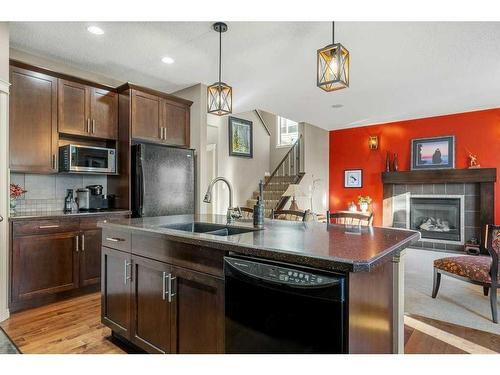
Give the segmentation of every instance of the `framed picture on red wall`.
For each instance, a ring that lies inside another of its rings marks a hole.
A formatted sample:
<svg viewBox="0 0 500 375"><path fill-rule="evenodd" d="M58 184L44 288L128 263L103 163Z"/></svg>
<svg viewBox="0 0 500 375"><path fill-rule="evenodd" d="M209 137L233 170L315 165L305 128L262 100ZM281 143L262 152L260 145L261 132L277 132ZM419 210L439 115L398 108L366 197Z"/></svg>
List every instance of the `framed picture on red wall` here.
<svg viewBox="0 0 500 375"><path fill-rule="evenodd" d="M411 170L434 169L451 169L455 168L455 136L443 136L439 137L414 139L411 142Z"/></svg>
<svg viewBox="0 0 500 375"><path fill-rule="evenodd" d="M347 188L361 188L362 186L362 170L360 169L356 169L354 170L345 170L344 173L344 187Z"/></svg>

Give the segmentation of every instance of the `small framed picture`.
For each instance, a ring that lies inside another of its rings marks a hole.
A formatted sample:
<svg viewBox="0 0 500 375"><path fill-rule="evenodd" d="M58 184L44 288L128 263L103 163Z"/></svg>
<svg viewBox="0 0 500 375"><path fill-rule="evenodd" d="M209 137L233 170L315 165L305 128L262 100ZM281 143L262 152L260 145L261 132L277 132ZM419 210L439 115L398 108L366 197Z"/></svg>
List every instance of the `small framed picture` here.
<svg viewBox="0 0 500 375"><path fill-rule="evenodd" d="M236 156L240 157L253 158L253 123L250 121L233 117L230 116L228 122L229 146L229 156Z"/></svg>
<svg viewBox="0 0 500 375"><path fill-rule="evenodd" d="M361 169L357 169L355 170L345 170L344 173L344 187L347 188L361 188L362 186L362 171Z"/></svg>
<svg viewBox="0 0 500 375"><path fill-rule="evenodd" d="M436 169L451 169L455 168L455 136L443 136L439 137L414 139L411 142L411 170Z"/></svg>

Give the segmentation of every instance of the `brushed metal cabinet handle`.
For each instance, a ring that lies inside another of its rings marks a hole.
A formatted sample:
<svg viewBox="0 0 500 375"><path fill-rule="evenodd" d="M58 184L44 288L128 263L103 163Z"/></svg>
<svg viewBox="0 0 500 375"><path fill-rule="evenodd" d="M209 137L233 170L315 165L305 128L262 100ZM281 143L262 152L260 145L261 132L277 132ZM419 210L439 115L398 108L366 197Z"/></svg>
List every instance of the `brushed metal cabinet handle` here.
<svg viewBox="0 0 500 375"><path fill-rule="evenodd" d="M87 120L87 133L91 134L89 133L91 132L90 129L90 121L91 121L89 117Z"/></svg>
<svg viewBox="0 0 500 375"><path fill-rule="evenodd" d="M161 139L163 139L163 129L161 126L159 129L159 134L160 132L159 137Z"/></svg>
<svg viewBox="0 0 500 375"><path fill-rule="evenodd" d="M79 250L79 236L77 236L79 235L75 236L75 251L78 252Z"/></svg>
<svg viewBox="0 0 500 375"><path fill-rule="evenodd" d="M83 233L81 236L81 250L82 252L85 251L85 236Z"/></svg>
<svg viewBox="0 0 500 375"><path fill-rule="evenodd" d="M172 281L176 280L178 278L172 276L171 274L168 274L168 301L169 303L172 302L172 298L177 295L174 293L172 293Z"/></svg>
<svg viewBox="0 0 500 375"><path fill-rule="evenodd" d="M55 171L56 167L56 156L54 153L52 156L52 169L54 169Z"/></svg>
<svg viewBox="0 0 500 375"><path fill-rule="evenodd" d="M95 119L92 119L92 134L96 133L95 132Z"/></svg>
<svg viewBox="0 0 500 375"><path fill-rule="evenodd" d="M130 267L130 275L128 271L130 265L131 266L132 266L132 262L128 262L126 259L124 262L124 284L126 285L128 281L128 280L132 281L132 267Z"/></svg>
<svg viewBox="0 0 500 375"><path fill-rule="evenodd" d="M43 225L38 227L40 228L38 229L46 229L55 228L59 228L59 225Z"/></svg>
<svg viewBox="0 0 500 375"><path fill-rule="evenodd" d="M166 284L167 274L166 272L162 272L162 300L166 300Z"/></svg>
<svg viewBox="0 0 500 375"><path fill-rule="evenodd" d="M108 241L115 242L121 242L125 241L125 239L119 238L109 237L104 238Z"/></svg>

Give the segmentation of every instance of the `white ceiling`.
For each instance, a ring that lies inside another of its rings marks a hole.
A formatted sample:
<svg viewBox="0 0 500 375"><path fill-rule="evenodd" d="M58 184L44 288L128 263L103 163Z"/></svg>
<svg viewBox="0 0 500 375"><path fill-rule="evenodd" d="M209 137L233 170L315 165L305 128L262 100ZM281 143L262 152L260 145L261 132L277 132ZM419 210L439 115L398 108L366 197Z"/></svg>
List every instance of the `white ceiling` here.
<svg viewBox="0 0 500 375"><path fill-rule="evenodd" d="M332 129L495 107L500 107L500 23L400 22L336 22L336 40L348 48L351 54L351 80L349 89L327 93L316 87L316 50L331 42L331 23L321 22L229 22L229 31L223 35L223 81L233 86L233 113L259 108L298 121L305 121L327 129ZM106 33L100 36L86 32L87 23L13 22L11 26L11 47L68 63L76 67L121 81L128 81L170 92L201 82L209 85L217 80L218 36L211 28L211 22L136 22L132 23L96 22ZM159 60L166 55L175 59L175 64L167 65ZM331 108L341 103L342 108Z"/></svg>

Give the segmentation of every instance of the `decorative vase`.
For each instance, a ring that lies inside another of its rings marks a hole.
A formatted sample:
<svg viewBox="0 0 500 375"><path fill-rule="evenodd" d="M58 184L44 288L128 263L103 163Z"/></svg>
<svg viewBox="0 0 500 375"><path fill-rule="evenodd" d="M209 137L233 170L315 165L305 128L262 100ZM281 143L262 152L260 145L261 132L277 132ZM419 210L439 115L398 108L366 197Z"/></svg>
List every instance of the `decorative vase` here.
<svg viewBox="0 0 500 375"><path fill-rule="evenodd" d="M10 199L10 213L16 213L16 209L17 203L16 199Z"/></svg>
<svg viewBox="0 0 500 375"><path fill-rule="evenodd" d="M390 154L391 153L387 152L386 161L385 170L386 172L390 172L391 170L391 161Z"/></svg>
<svg viewBox="0 0 500 375"><path fill-rule="evenodd" d="M398 161L398 157L397 153L394 154L393 167L393 171L397 172L399 168Z"/></svg>
<svg viewBox="0 0 500 375"><path fill-rule="evenodd" d="M360 203L360 208L361 212L365 213L366 211L367 213L368 208L368 204L367 202L364 202Z"/></svg>

